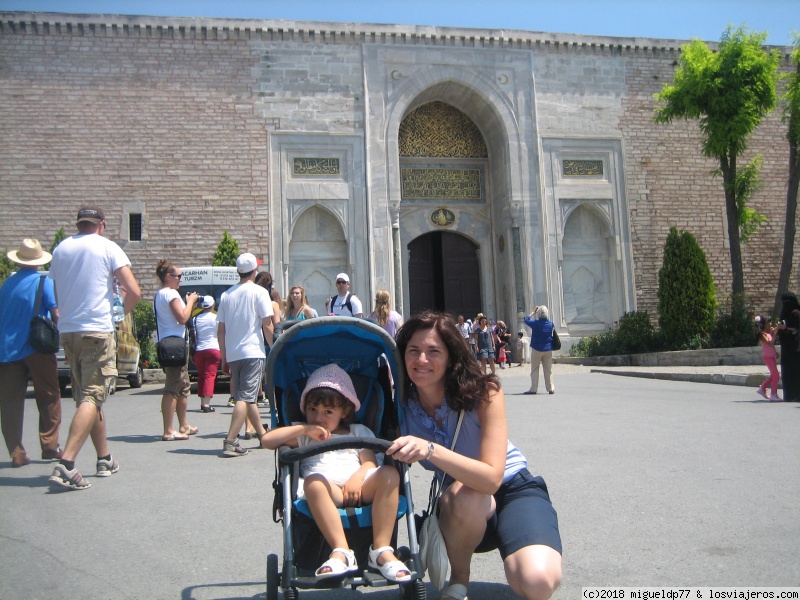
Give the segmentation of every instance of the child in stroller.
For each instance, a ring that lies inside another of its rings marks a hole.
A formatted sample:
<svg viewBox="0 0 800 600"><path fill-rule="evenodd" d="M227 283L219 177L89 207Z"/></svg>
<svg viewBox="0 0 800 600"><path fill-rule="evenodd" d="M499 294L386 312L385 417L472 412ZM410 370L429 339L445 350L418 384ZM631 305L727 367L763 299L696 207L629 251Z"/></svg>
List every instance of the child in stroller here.
<svg viewBox="0 0 800 600"><path fill-rule="evenodd" d="M367 449L345 449L331 451L302 460L299 473L303 479L303 493L322 535L333 550L328 558L315 572L316 579L321 580L343 576L358 570L355 554L349 547L337 508L372 504L373 544L369 550L368 566L377 571L389 581L401 583L411 581L412 574L403 562L399 561L390 545L399 501L399 473L394 467L378 466L374 451ZM351 422L361 405L350 377L342 368L335 364L329 364L316 370L309 378L300 398L300 410L306 417L307 423L289 425L271 430L263 436L261 442L264 447L274 449L280 446L300 447L316 441L325 441L333 436L348 437L375 437L368 427Z"/></svg>

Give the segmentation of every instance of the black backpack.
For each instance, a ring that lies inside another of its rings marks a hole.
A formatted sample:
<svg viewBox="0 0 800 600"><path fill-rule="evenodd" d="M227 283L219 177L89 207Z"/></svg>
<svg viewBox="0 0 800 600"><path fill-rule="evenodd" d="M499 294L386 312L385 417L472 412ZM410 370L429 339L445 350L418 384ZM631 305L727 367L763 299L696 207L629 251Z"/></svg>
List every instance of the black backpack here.
<svg viewBox="0 0 800 600"><path fill-rule="evenodd" d="M353 314L351 301L352 293L348 292L345 298L345 302L340 305L342 307L346 307L349 311L352 316ZM338 297L338 295L335 295L330 298L329 305L329 313L333 313L334 302Z"/></svg>

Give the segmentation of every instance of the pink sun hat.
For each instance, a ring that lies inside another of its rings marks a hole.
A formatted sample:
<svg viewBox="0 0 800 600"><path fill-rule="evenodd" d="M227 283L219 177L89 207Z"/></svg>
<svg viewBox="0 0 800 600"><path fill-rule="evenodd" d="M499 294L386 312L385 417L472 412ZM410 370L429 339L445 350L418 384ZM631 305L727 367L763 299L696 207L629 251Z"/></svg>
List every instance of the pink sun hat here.
<svg viewBox="0 0 800 600"><path fill-rule="evenodd" d="M333 363L322 367L313 372L309 378L301 396L300 407L301 411L305 414L305 403L306 395L315 388L326 388L334 390L340 393L354 404L356 412L360 409L361 405L350 377L343 369Z"/></svg>

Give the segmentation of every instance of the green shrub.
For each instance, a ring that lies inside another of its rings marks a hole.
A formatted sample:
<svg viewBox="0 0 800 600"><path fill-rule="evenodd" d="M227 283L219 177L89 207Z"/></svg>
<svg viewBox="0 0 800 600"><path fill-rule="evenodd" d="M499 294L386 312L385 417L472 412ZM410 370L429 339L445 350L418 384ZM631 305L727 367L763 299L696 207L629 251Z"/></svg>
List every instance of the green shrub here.
<svg viewBox="0 0 800 600"><path fill-rule="evenodd" d="M7 250L3 250L0 256L0 284L6 280L13 272L17 270L17 265L7 257Z"/></svg>
<svg viewBox="0 0 800 600"><path fill-rule="evenodd" d="M133 317L136 325L137 339L140 345L141 360L145 364L146 368L158 368L159 366L155 346L152 335L156 330L156 325L155 316L152 305L148 301L141 300L135 306L133 310Z"/></svg>
<svg viewBox="0 0 800 600"><path fill-rule="evenodd" d="M62 226L54 235L54 239L49 251L51 255L57 246L67 237L66 232ZM50 268L51 263L47 263L42 269L48 271Z"/></svg>
<svg viewBox="0 0 800 600"><path fill-rule="evenodd" d="M686 231L679 232L673 226L665 242L663 264L659 272L658 307L660 329L667 346L672 349L680 349L686 347L691 341L707 337L714 326L716 305L714 282L704 253L694 236Z"/></svg>
<svg viewBox="0 0 800 600"><path fill-rule="evenodd" d="M227 231L224 231L222 240L218 246L213 257L212 262L212 266L235 266L236 260L240 254L238 241L234 240Z"/></svg>
<svg viewBox="0 0 800 600"><path fill-rule="evenodd" d="M637 311L624 314L620 319L618 327L614 330L582 338L571 347L570 354L577 357L604 356L651 352L660 350L662 345L660 336L655 330L646 311Z"/></svg>
<svg viewBox="0 0 800 600"><path fill-rule="evenodd" d="M716 348L739 347L754 346L757 342L756 331L752 316L751 302L742 297L728 300L720 306L715 324L710 333L709 340L709 347Z"/></svg>
<svg viewBox="0 0 800 600"><path fill-rule="evenodd" d="M647 311L636 311L624 314L620 319L618 328L615 332L622 346L626 348L626 353L641 353L651 351L653 347L655 331Z"/></svg>

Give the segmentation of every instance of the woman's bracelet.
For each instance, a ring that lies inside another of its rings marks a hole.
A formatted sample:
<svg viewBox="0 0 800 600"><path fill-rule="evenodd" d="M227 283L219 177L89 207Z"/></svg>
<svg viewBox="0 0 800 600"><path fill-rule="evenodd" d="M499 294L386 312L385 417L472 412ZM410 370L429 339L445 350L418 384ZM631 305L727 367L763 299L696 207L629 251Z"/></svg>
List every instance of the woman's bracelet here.
<svg viewBox="0 0 800 600"><path fill-rule="evenodd" d="M427 455L422 460L428 461L432 456L434 454L435 448L434 444L433 442L429 442L428 451Z"/></svg>

